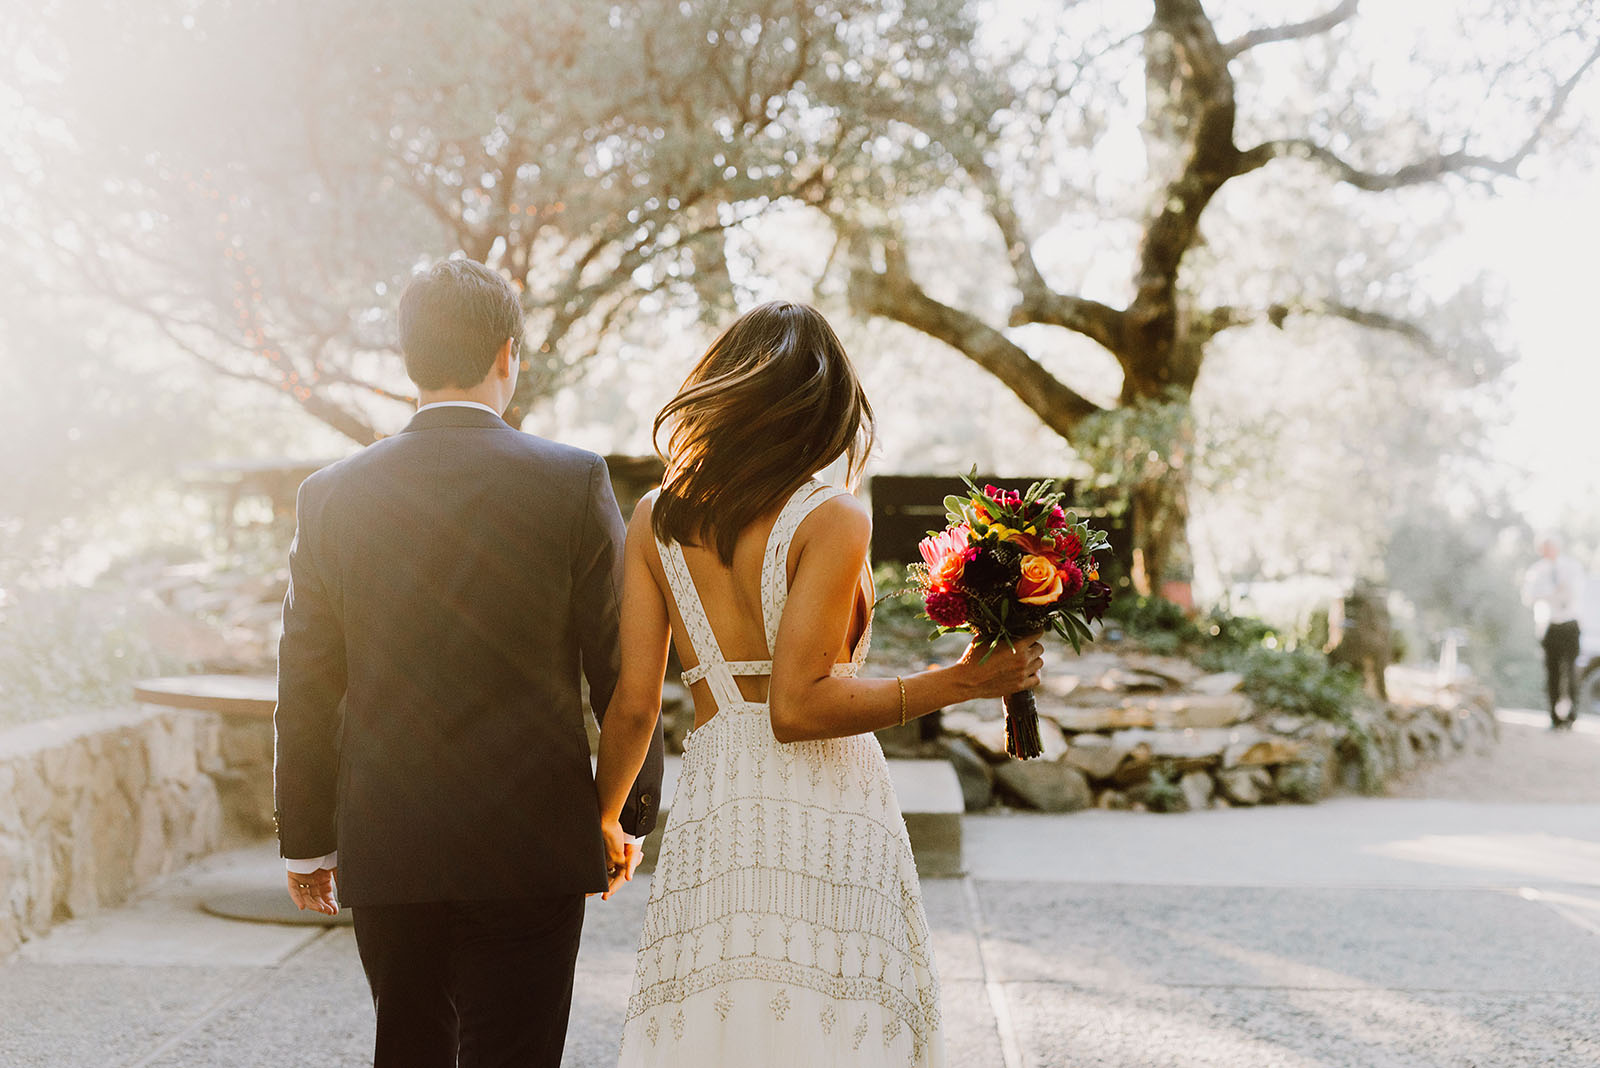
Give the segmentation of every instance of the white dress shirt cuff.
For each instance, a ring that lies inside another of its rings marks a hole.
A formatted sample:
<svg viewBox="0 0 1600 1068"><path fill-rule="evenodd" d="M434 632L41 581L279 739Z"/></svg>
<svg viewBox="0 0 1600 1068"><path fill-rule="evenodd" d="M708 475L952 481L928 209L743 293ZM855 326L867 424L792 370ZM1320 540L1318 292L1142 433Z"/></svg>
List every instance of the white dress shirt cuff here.
<svg viewBox="0 0 1600 1068"><path fill-rule="evenodd" d="M285 858L285 865L288 872L298 874L311 874L322 869L331 869L336 868L338 855L335 851L319 858L297 859Z"/></svg>

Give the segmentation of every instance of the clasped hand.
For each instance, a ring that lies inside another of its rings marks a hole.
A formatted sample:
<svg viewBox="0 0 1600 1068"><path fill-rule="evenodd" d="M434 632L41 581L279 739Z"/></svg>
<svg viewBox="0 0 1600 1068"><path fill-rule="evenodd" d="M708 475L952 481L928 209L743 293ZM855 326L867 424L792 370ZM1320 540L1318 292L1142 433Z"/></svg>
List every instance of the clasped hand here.
<svg viewBox="0 0 1600 1068"><path fill-rule="evenodd" d="M607 900L618 891L623 883L631 880L642 858L642 845L625 832L617 820L603 820L601 824L607 863L607 889L601 894L602 900Z"/></svg>

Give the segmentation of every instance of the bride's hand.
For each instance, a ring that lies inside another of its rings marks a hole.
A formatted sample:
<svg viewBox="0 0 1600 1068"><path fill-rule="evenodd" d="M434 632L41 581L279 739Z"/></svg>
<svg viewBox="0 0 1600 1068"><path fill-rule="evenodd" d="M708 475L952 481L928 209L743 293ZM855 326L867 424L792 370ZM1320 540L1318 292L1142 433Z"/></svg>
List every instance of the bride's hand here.
<svg viewBox="0 0 1600 1068"><path fill-rule="evenodd" d="M1015 639L1013 648L1002 641L995 644L992 653L989 646L975 639L968 646L957 666L964 673L966 684L972 688L975 697L1002 697L1024 690L1032 689L1040 685L1043 660L1043 647L1039 639L1042 635L1036 634Z"/></svg>
<svg viewBox="0 0 1600 1068"><path fill-rule="evenodd" d="M603 820L601 826L606 855L608 887L602 894L602 900L607 900L618 891L623 883L631 880L639 861L640 848L615 820Z"/></svg>

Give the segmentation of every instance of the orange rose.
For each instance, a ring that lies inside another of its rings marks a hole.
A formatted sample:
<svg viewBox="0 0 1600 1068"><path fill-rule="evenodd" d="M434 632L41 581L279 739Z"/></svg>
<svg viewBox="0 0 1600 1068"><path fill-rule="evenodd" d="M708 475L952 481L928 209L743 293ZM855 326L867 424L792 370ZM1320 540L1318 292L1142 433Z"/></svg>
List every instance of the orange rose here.
<svg viewBox="0 0 1600 1068"><path fill-rule="evenodd" d="M1021 563L1021 575L1017 587L1017 594L1022 603L1033 605L1050 605L1063 595L1063 585L1055 564L1049 559L1040 555L1031 554L1024 557Z"/></svg>
<svg viewBox="0 0 1600 1068"><path fill-rule="evenodd" d="M940 588L950 588L959 583L963 573L966 560L965 550L947 554L934 565L930 571L930 578L933 585Z"/></svg>

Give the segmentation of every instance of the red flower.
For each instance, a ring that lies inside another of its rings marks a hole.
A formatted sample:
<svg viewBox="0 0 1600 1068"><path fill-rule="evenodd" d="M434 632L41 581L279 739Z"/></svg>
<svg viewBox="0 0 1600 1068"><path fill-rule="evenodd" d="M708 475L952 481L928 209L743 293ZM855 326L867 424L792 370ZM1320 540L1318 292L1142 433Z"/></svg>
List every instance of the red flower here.
<svg viewBox="0 0 1600 1068"><path fill-rule="evenodd" d="M1084 587L1085 581L1084 573L1075 563L1068 561L1059 567L1059 573L1066 596L1074 596Z"/></svg>
<svg viewBox="0 0 1600 1068"><path fill-rule="evenodd" d="M934 623L947 627L960 627L968 622L968 605L965 597L961 593L945 590L936 590L928 594L925 602L927 615Z"/></svg>
<svg viewBox="0 0 1600 1068"><path fill-rule="evenodd" d="M1074 561L1083 548L1082 541L1074 534L1069 533L1063 534L1057 533L1054 538L1054 543L1052 551L1055 556L1065 561Z"/></svg>
<svg viewBox="0 0 1600 1068"><path fill-rule="evenodd" d="M1048 518L1048 526L1053 529L1059 529L1067 526L1066 512L1057 504L1052 510Z"/></svg>

